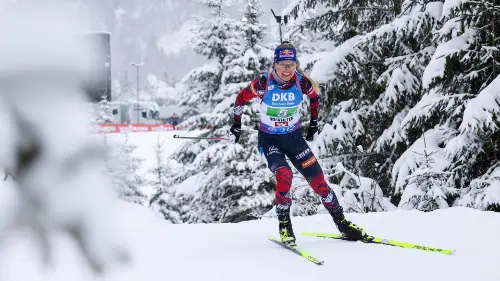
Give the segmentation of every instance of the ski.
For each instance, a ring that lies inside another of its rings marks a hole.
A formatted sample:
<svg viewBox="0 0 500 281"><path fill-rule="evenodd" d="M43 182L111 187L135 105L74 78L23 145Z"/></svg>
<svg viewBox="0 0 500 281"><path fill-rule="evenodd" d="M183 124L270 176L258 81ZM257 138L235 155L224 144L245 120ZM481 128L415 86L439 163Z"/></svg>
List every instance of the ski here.
<svg viewBox="0 0 500 281"><path fill-rule="evenodd" d="M324 261L321 261L317 259L298 246L297 245L293 246L287 245L289 244L284 243L279 239L269 236L269 240L285 248L298 255L303 257L308 260L318 265L323 265Z"/></svg>
<svg viewBox="0 0 500 281"><path fill-rule="evenodd" d="M434 252L448 255L452 255L455 251L455 250L444 249L425 246L409 243L375 237L373 240L367 241L360 241L368 244L377 244L394 246L403 248L423 250L423 251ZM336 239L348 241L354 242L353 241L339 234L317 233L307 232L303 232L302 235L306 236L310 236L326 238Z"/></svg>

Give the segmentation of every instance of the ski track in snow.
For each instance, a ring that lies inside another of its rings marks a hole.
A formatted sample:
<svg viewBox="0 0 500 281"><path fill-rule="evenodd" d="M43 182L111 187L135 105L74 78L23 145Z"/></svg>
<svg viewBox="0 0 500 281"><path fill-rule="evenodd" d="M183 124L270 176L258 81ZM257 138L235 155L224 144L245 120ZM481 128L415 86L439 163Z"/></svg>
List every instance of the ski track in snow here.
<svg viewBox="0 0 500 281"><path fill-rule="evenodd" d="M301 236L302 231L338 233L330 217L326 215L292 218L298 244L315 257L324 261L325 265L316 265L269 241L267 236L278 236L276 219L267 219L230 224L190 224L176 225L170 224L146 207L119 201L117 205L119 212L114 229L122 235L124 243L134 256L130 265L115 265L102 279L91 275L81 257L75 255L75 244L68 238L56 233L52 235L52 244L55 248L53 265L44 271L40 254L32 237L24 230L9 233L0 250L0 281L31 280L69 281L92 280L117 281L149 281L206 280L230 281L281 280L293 281L314 280L364 280L377 281L468 280L495 281L500 280L496 257L500 249L500 214L461 207L438 210L430 213L398 210L389 212L362 214L347 214L348 219L361 226L374 236L422 245L456 250L455 254L450 256L411 249ZM138 133L130 139L141 146L141 153L145 153L156 141L157 133ZM165 131L162 135L168 143L174 133ZM173 149L180 143L166 147ZM155 156L152 152L147 157Z"/></svg>

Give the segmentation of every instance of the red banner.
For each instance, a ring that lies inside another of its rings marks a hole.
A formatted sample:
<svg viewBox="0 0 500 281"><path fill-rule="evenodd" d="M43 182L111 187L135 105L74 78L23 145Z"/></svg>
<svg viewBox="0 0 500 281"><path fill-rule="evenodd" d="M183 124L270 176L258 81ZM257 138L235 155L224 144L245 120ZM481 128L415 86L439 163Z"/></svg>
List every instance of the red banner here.
<svg viewBox="0 0 500 281"><path fill-rule="evenodd" d="M173 130L173 124L95 124L93 130L94 133L110 133L133 132L149 132L166 131ZM176 129L183 129L179 125Z"/></svg>

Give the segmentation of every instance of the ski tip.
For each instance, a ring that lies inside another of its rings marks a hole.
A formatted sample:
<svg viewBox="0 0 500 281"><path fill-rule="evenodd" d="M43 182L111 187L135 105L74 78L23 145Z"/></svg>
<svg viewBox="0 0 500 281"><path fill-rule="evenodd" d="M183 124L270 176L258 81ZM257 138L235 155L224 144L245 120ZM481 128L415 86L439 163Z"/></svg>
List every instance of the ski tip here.
<svg viewBox="0 0 500 281"><path fill-rule="evenodd" d="M176 133L175 135L174 133L173 138L178 138L179 137Z"/></svg>
<svg viewBox="0 0 500 281"><path fill-rule="evenodd" d="M304 257L308 260L312 262L317 265L324 265L324 261L320 260L317 259L311 256L306 256L308 257Z"/></svg>

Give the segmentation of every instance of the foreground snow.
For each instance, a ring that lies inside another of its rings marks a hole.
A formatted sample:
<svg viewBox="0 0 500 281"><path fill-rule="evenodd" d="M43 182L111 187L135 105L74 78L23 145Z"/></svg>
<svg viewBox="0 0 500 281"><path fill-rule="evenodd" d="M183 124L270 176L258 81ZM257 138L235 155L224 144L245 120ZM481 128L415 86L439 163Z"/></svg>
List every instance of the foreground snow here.
<svg viewBox="0 0 500 281"><path fill-rule="evenodd" d="M301 280L406 280L500 280L496 256L500 249L500 214L464 208L451 208L428 213L413 211L396 211L384 213L348 214L348 218L368 229L373 235L426 245L458 250L453 256L449 256L415 250L298 236L298 243L317 257L326 261L323 266L315 265L268 241L266 236L277 235L277 222L273 219L265 219L234 224L209 224L177 225L169 224L143 206L119 202L120 217L116 222L116 231L121 233L134 256L132 263L124 267L116 267L102 280L121 281L227 280ZM74 245L65 237L57 236L51 241L59 247L55 255L56 264L44 272L40 263L41 259L30 238L20 231L10 234L0 254L0 263L4 265L0 270L0 279L5 281L24 280L36 281L40 280L63 281L94 280L80 259L74 256ZM296 231L337 232L327 215L293 218Z"/></svg>

